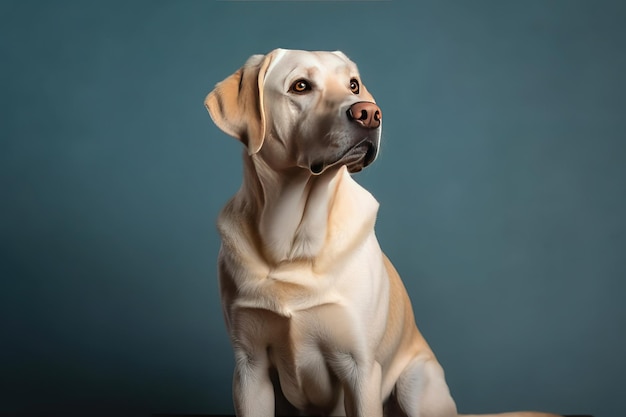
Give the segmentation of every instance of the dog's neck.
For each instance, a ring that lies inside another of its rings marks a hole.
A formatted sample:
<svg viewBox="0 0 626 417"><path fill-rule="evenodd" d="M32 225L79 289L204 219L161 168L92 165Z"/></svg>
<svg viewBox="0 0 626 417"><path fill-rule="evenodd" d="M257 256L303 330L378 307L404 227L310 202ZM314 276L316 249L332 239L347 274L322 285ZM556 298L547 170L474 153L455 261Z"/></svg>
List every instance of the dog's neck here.
<svg viewBox="0 0 626 417"><path fill-rule="evenodd" d="M317 261L328 255L334 257L363 241L367 235L373 232L378 203L371 194L354 181L345 167L330 168L320 175L313 175L309 172L300 168L294 169L288 172L277 172L270 168L261 158L244 155L244 174L242 188L233 201L240 211L242 208L252 215L246 217L256 223L249 226L255 230L260 246L261 256L270 264L276 265L291 261Z"/></svg>

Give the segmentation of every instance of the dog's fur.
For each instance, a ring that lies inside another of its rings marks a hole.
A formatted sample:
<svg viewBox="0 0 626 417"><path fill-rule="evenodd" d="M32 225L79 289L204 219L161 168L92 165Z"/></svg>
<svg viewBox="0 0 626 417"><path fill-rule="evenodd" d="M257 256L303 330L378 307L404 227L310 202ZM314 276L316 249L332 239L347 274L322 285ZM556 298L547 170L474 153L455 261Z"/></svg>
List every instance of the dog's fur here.
<svg viewBox="0 0 626 417"><path fill-rule="evenodd" d="M222 211L217 224L223 241L219 256L219 281L224 314L236 357L233 386L235 410L239 417L291 415L450 417L458 414L446 383L442 367L416 327L409 297L394 267L380 249L373 229L379 203L349 176L372 162L378 151L381 129L380 112L376 121L363 121L369 114L380 110L361 81L356 65L340 52L311 52L277 49L266 55L253 55L238 72L220 82L204 102L214 122L224 131L245 144L243 185ZM365 113L353 115L355 107L365 105ZM509 416L532 415L518 412Z"/></svg>

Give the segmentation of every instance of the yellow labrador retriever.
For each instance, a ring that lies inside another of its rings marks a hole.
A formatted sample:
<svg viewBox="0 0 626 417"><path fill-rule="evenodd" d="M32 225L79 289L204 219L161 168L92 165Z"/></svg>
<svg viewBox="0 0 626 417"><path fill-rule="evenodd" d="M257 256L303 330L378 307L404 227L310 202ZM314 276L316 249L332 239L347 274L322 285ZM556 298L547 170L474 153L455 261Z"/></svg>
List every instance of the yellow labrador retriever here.
<svg viewBox="0 0 626 417"><path fill-rule="evenodd" d="M219 256L219 280L223 308L236 359L233 384L235 411L239 417L267 417L277 415L452 417L458 414L446 383L442 368L416 326L410 301L397 272L380 248L373 229L379 203L349 175L371 164L377 156L381 134L382 112L360 79L356 65L340 52L311 52L277 49L266 55L253 55L240 70L218 84L204 102L216 125L245 144L243 185L222 211L217 224L223 241Z"/></svg>

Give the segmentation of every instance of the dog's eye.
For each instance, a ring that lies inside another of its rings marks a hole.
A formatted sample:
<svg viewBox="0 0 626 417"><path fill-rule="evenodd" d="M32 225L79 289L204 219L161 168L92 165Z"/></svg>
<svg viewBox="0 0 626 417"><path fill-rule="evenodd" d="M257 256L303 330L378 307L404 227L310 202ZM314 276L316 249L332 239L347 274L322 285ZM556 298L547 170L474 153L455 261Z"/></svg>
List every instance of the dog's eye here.
<svg viewBox="0 0 626 417"><path fill-rule="evenodd" d="M352 79L350 82L350 89L354 94L358 94L360 90L359 82L355 79Z"/></svg>
<svg viewBox="0 0 626 417"><path fill-rule="evenodd" d="M294 82L291 87L290 90L296 93L304 93L311 90L312 89L311 84L307 81L303 79L301 79Z"/></svg>

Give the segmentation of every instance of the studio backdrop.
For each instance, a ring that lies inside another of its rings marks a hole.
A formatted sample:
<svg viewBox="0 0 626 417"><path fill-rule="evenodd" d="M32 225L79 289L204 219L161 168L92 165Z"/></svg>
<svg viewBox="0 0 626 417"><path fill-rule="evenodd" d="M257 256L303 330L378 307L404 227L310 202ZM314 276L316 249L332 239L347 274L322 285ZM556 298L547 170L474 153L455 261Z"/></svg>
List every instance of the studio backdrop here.
<svg viewBox="0 0 626 417"><path fill-rule="evenodd" d="M412 300L418 325L440 360L461 413L533 409L608 417L623 415L626 335L626 58L625 3L617 1L260 1L4 1L0 10L0 414L21 412L66 415L180 413L231 414L232 354L221 311L216 274L219 239L215 226L216 215L241 184L241 144L214 127L202 101L216 83L237 70L250 55L282 48L343 51L359 65L362 78L384 112L382 148L377 162L355 177L381 204L376 229L381 245L402 275Z"/></svg>

